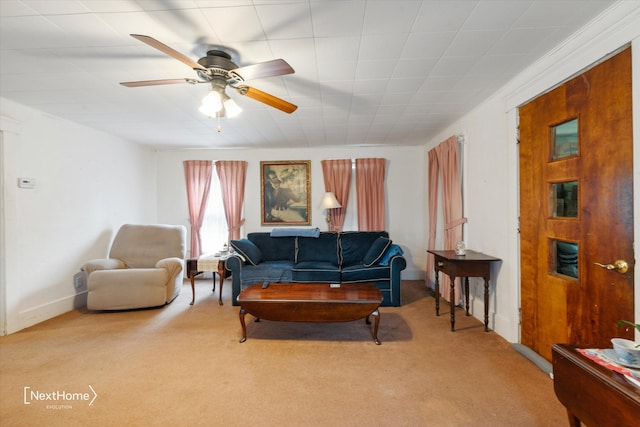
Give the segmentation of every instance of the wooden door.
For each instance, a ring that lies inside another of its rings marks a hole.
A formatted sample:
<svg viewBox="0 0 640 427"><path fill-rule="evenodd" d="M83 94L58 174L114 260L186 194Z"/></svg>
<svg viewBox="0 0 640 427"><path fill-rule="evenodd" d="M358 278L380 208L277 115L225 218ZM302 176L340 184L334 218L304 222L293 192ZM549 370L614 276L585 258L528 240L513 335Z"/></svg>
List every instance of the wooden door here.
<svg viewBox="0 0 640 427"><path fill-rule="evenodd" d="M521 342L550 361L552 343L572 343L610 347L610 338L617 336L633 339L633 331L617 328L616 323L620 319L633 320L634 311L633 246L631 52L628 48L520 108L520 142L519 146L520 178L521 300ZM595 264L608 265L619 259L625 260L630 268L624 273L618 270L608 270ZM571 127L576 131L577 141L570 134Z"/></svg>

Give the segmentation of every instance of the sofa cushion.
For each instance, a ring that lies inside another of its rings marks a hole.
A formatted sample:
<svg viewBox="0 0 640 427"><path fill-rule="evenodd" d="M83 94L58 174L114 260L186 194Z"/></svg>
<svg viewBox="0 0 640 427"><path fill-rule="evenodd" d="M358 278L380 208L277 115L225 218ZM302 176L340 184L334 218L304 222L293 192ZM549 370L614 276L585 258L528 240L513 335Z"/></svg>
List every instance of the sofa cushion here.
<svg viewBox="0 0 640 427"><path fill-rule="evenodd" d="M340 265L350 265L362 262L367 252L375 240L379 237L389 237L387 231L374 231L370 232L346 232L340 233Z"/></svg>
<svg viewBox="0 0 640 427"><path fill-rule="evenodd" d="M247 238L255 244L261 250L264 261L277 261L284 260L293 262L295 259L295 247L296 237L271 237L270 233L264 232L255 232L247 234Z"/></svg>
<svg viewBox="0 0 640 427"><path fill-rule="evenodd" d="M382 266L378 265L370 267L366 267L361 263L342 268L341 275L341 282L360 282L384 280L389 280L391 268L387 266Z"/></svg>
<svg viewBox="0 0 640 427"><path fill-rule="evenodd" d="M256 266L250 265L246 265L242 268L241 281L242 286L246 286L257 283L290 283L292 280L292 272L293 262L289 261L265 261Z"/></svg>
<svg viewBox="0 0 640 427"><path fill-rule="evenodd" d="M363 259L363 263L365 267L369 267L376 264L380 261L392 242L391 240L385 237L378 237L371 246L365 255Z"/></svg>
<svg viewBox="0 0 640 427"><path fill-rule="evenodd" d="M262 260L262 253L258 247L254 243L247 239L241 239L239 240L231 240L230 244L234 250L240 254L246 261L253 265L258 265Z"/></svg>
<svg viewBox="0 0 640 427"><path fill-rule="evenodd" d="M304 237L298 237L297 248L296 263L307 262L325 262L333 264L335 266L339 266L339 256L338 233L326 232L322 232L318 238Z"/></svg>
<svg viewBox="0 0 640 427"><path fill-rule="evenodd" d="M404 253L400 246L396 244L391 244L382 257L382 258L379 262L379 264L384 266L388 266L390 263L391 258L401 255Z"/></svg>
<svg viewBox="0 0 640 427"><path fill-rule="evenodd" d="M317 282L340 283L341 278L340 269L335 264L328 262L305 261L296 263L292 270L292 279L294 282L309 283Z"/></svg>

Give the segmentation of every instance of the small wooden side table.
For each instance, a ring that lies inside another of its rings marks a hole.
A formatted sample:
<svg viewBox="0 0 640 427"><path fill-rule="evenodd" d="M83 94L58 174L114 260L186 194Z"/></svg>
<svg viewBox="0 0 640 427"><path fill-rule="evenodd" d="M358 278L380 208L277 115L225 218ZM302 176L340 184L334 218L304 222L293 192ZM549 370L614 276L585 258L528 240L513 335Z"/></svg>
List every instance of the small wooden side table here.
<svg viewBox="0 0 640 427"><path fill-rule="evenodd" d="M196 276L205 272L213 272L213 286L212 291L215 292L216 282L216 274L217 272L220 278L219 301L219 305L223 305L222 298L222 291L224 280L226 276L226 260L231 254L226 254L224 255L203 255L198 258L193 258L187 259L186 266L192 289L192 300L190 305L193 305L195 301L195 284L194 280Z"/></svg>
<svg viewBox="0 0 640 427"><path fill-rule="evenodd" d="M464 277L463 286L465 294L466 311L467 317L469 314L469 277L480 277L484 278L484 317L485 331L488 331L489 295L490 267L491 262L500 261L500 259L474 251L467 250L465 255L456 255L455 250L428 250L428 253L434 254L435 278L435 299L436 315L439 316L439 302L440 298L439 273L441 271L449 276L451 280L450 293L450 305L451 331L455 331L455 317L454 286L456 277Z"/></svg>

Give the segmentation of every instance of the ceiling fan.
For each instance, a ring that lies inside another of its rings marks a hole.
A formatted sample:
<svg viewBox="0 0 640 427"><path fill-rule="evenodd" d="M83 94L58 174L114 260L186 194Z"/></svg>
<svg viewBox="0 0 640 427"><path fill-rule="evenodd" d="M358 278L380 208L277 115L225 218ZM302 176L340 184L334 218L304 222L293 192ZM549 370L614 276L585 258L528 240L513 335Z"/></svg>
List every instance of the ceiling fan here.
<svg viewBox="0 0 640 427"><path fill-rule="evenodd" d="M119 83L127 87L133 87L187 83L191 84L202 83L210 83L212 91L204 98L200 111L210 116L231 116L241 110L226 93L227 86L235 89L238 93L290 114L296 110L297 106L277 97L244 84L246 80L290 74L295 72L289 64L282 59L277 59L242 67L238 67L231 59L229 54L221 50L209 50L206 56L201 58L196 62L179 52L151 37L143 35L131 34L136 39L180 61L195 70L199 79L188 78L138 81Z"/></svg>

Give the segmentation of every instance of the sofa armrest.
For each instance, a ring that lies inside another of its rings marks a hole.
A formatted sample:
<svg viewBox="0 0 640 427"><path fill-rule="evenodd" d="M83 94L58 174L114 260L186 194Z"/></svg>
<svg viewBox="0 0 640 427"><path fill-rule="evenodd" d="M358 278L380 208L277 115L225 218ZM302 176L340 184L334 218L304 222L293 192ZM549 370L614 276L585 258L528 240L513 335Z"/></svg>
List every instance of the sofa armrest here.
<svg viewBox="0 0 640 427"><path fill-rule="evenodd" d="M391 291L389 305L392 306L400 306L402 302L401 301L401 271L405 269L407 264L405 258L401 255L397 255L391 258L390 263Z"/></svg>
<svg viewBox="0 0 640 427"><path fill-rule="evenodd" d="M103 259L94 259L87 262L80 269L85 272L88 277L92 272L100 270L110 270L123 269L127 267L124 262L118 259L112 258L107 258Z"/></svg>
<svg viewBox="0 0 640 427"><path fill-rule="evenodd" d="M225 266L227 270L231 272L232 286L232 305L236 306L239 305L237 301L237 297L241 290L241 282L242 268L246 262L241 256L237 255L231 255L226 261Z"/></svg>
<svg viewBox="0 0 640 427"><path fill-rule="evenodd" d="M407 264L405 259L404 256L400 255L395 255L397 256L392 257L390 261L390 265L393 270L395 270L400 271L405 269Z"/></svg>
<svg viewBox="0 0 640 427"><path fill-rule="evenodd" d="M168 274L171 279L175 277L183 270L184 266L184 262L182 259L175 257L168 258L162 259L155 264L156 268L163 268L167 270Z"/></svg>
<svg viewBox="0 0 640 427"><path fill-rule="evenodd" d="M230 255L226 260L225 265L226 269L232 272L235 270L239 271L246 263L246 262L242 256L238 255Z"/></svg>

